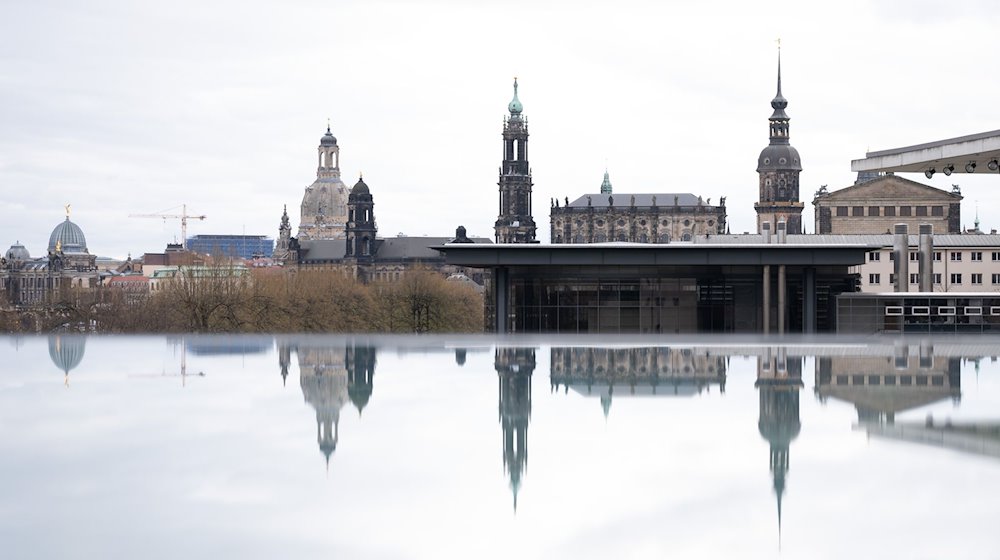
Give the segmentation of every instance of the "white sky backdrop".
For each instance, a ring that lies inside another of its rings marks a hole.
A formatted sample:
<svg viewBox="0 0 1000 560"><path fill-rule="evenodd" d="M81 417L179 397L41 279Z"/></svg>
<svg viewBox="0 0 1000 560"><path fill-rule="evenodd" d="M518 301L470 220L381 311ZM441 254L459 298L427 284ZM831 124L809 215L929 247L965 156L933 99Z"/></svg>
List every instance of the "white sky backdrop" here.
<svg viewBox="0 0 1000 560"><path fill-rule="evenodd" d="M276 235L283 203L297 228L302 190L315 178L316 146L329 117L341 148L341 170L349 186L362 171L374 194L380 235L451 235L460 223L472 234L490 237L496 216L501 123L516 74L531 133L530 150L539 238L548 241L548 200L598 191L606 161L616 192L691 192L716 201L726 195L733 233L754 229L753 203L758 197L756 158L768 139L767 119L775 84L775 38L782 37L783 91L789 102L792 143L802 155L801 198L806 204L807 231L812 232L811 196L822 183L838 189L854 182L849 162L871 150L885 149L1000 128L989 107L994 106L1000 77L991 60L999 48L991 2L886 1L800 2L404 2L360 1L290 2L75 2L3 0L0 9L0 246L21 240L35 257L44 252L51 229L63 219L63 204L73 204L72 219L84 229L92 253L116 257L159 250L179 235L179 222L128 218L129 213L153 213L185 204L209 220L189 224L189 235L223 233ZM963 222L971 228L978 202L983 229L997 227L1000 176L939 175L926 182L945 189L958 182L964 193Z"/></svg>

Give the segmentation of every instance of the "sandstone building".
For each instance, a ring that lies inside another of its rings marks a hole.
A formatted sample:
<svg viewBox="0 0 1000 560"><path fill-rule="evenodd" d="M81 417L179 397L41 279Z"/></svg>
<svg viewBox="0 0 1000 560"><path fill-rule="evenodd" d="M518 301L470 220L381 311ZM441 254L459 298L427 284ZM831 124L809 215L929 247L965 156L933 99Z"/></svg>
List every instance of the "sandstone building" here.
<svg viewBox="0 0 1000 560"><path fill-rule="evenodd" d="M344 239L347 219L347 207L348 189L341 179L339 164L339 147L328 126L318 148L318 157L317 178L310 186L306 187L301 206L301 217L298 233L298 239Z"/></svg>
<svg viewBox="0 0 1000 560"><path fill-rule="evenodd" d="M817 191L813 201L815 220L815 232L822 234L883 234L891 232L895 224L907 224L910 231L917 231L920 224L932 224L935 233L961 233L960 208L962 197L957 188L949 192L894 175L885 175L866 181L862 180L849 187L830 192L824 187Z"/></svg>

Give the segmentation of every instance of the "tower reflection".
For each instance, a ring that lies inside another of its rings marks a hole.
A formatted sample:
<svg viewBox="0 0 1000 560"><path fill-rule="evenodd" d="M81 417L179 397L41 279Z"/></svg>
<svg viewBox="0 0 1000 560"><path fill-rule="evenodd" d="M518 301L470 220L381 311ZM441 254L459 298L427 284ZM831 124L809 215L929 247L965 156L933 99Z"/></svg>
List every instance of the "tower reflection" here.
<svg viewBox="0 0 1000 560"><path fill-rule="evenodd" d="M759 392L759 413L758 428L761 435L770 444L770 458L769 463L777 505L778 530L780 539L782 515L782 499L786 483L786 478L790 464L790 444L798 435L801 429L799 401L800 390L803 385L802 378L802 357L789 358L785 347L768 348L757 360L757 380L755 384Z"/></svg>
<svg viewBox="0 0 1000 560"><path fill-rule="evenodd" d="M299 369L300 386L304 399L316 412L316 432L317 444L325 459L327 468L339 442L339 423L341 410L348 401L352 402L360 414L371 398L376 361L376 348L369 346L344 343L336 345L306 342L293 344L279 341L278 346L279 369L284 384L289 373L292 352L296 353Z"/></svg>
<svg viewBox="0 0 1000 560"><path fill-rule="evenodd" d="M495 355L495 368L498 374L499 390L499 420L502 428L503 442L503 462L505 471L509 476L515 512L517 507L517 497L528 460L527 433L531 410L531 377L536 365L535 348L497 348Z"/></svg>
<svg viewBox="0 0 1000 560"><path fill-rule="evenodd" d="M661 347L644 347L626 348L560 347L551 349L550 384L557 391L561 384L566 392L570 389L587 396L598 395L606 418L609 413L614 395L625 396L649 395L670 396L684 396L697 394L715 384L719 385L720 392L725 392L726 370L725 356L711 355L705 349Z"/></svg>

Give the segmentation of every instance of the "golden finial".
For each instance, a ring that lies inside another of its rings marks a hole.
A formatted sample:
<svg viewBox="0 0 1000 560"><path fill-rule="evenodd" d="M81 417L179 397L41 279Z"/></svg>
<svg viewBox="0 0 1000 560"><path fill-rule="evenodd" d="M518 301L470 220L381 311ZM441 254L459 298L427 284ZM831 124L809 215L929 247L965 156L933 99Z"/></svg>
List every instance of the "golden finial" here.
<svg viewBox="0 0 1000 560"><path fill-rule="evenodd" d="M65 208L66 216L68 218L70 217L71 209L71 204L67 204L63 207Z"/></svg>
<svg viewBox="0 0 1000 560"><path fill-rule="evenodd" d="M61 252L61 239L56 241L55 249L56 253Z"/></svg>

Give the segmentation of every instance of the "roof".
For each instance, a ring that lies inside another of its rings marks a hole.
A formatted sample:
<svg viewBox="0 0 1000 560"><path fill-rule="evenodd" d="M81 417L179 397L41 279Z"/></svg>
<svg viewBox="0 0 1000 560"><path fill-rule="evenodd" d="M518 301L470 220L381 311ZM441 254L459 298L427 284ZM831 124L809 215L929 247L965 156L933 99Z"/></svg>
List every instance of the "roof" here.
<svg viewBox="0 0 1000 560"><path fill-rule="evenodd" d="M903 147L871 152L867 153L865 158L851 161L851 171L925 172L932 169L936 172L941 172L946 165L954 165L953 173L966 173L965 164L976 163L973 172L986 172L988 163L1000 157L1000 130L990 131Z"/></svg>
<svg viewBox="0 0 1000 560"><path fill-rule="evenodd" d="M895 175L886 175L827 193L823 196L814 196L814 203L842 198L856 197L866 199L875 194L874 198L889 198L898 199L902 202L916 196L920 196L939 199L948 199L952 202L962 201L961 194L951 192Z"/></svg>
<svg viewBox="0 0 1000 560"><path fill-rule="evenodd" d="M306 261L326 261L340 259L344 258L346 251L346 239L330 239L318 240L304 240L300 241L301 260Z"/></svg>
<svg viewBox="0 0 1000 560"><path fill-rule="evenodd" d="M621 242L580 244L443 244L434 249L445 252L447 263L464 266L540 265L545 266L606 266L621 265L644 266L675 265L809 265L859 265L864 263L867 251L882 248L884 244L867 243L858 236L788 235L786 243L764 243L762 235L716 235L697 238L691 242L675 242L662 244L626 243Z"/></svg>
<svg viewBox="0 0 1000 560"><path fill-rule="evenodd" d="M569 204L569 207L591 207L604 208L609 207L609 196L613 197L616 207L631 207L631 197L635 196L635 206L642 206L646 207L653 206L653 198L655 197L657 206L674 206L674 197L678 197L677 204L681 206L697 206L700 198L690 193L617 193L610 195L593 193L583 195ZM703 200L702 205L709 206ZM588 205L588 196L591 200Z"/></svg>
<svg viewBox="0 0 1000 560"><path fill-rule="evenodd" d="M418 260L440 260L443 256L431 247L447 244L451 242L454 237L396 237L378 240L380 242L375 255L376 259L393 260L411 259ZM489 239L481 238L469 238L475 244L493 244Z"/></svg>

